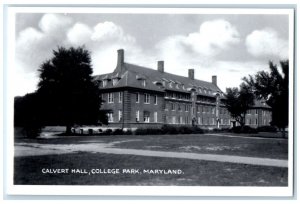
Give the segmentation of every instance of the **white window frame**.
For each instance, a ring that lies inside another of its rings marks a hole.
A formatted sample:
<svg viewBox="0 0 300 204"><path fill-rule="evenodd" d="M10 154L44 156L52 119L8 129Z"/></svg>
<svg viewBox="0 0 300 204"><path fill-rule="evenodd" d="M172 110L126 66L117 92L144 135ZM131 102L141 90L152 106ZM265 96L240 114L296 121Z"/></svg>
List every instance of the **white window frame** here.
<svg viewBox="0 0 300 204"><path fill-rule="evenodd" d="M123 92L119 92L119 103L122 103L123 99Z"/></svg>
<svg viewBox="0 0 300 204"><path fill-rule="evenodd" d="M144 123L149 123L150 121L150 111L149 113L148 111L149 115L144 114L147 112L144 111L143 119Z"/></svg>
<svg viewBox="0 0 300 204"><path fill-rule="evenodd" d="M144 95L144 104L150 104L150 94L146 93Z"/></svg>
<svg viewBox="0 0 300 204"><path fill-rule="evenodd" d="M118 111L118 115L119 123L121 121L122 117L122 110L120 110Z"/></svg>
<svg viewBox="0 0 300 204"><path fill-rule="evenodd" d="M171 103L171 111L175 111L176 108L175 103Z"/></svg>
<svg viewBox="0 0 300 204"><path fill-rule="evenodd" d="M136 103L139 103L140 101L140 94L139 93L135 93L135 99Z"/></svg>
<svg viewBox="0 0 300 204"><path fill-rule="evenodd" d="M114 93L108 93L108 103L114 103Z"/></svg>
<svg viewBox="0 0 300 204"><path fill-rule="evenodd" d="M139 122L140 120L140 115L139 117L140 113L139 115L139 110L137 110L136 113L136 122Z"/></svg>
<svg viewBox="0 0 300 204"><path fill-rule="evenodd" d="M157 105L158 103L158 99L157 95L154 95L154 105Z"/></svg>
<svg viewBox="0 0 300 204"><path fill-rule="evenodd" d="M107 113L108 121L109 122L114 122L113 117L113 113L111 112L109 113Z"/></svg>
<svg viewBox="0 0 300 204"><path fill-rule="evenodd" d="M172 124L176 124L176 116L172 116Z"/></svg>
<svg viewBox="0 0 300 204"><path fill-rule="evenodd" d="M112 81L113 86L115 86L118 82L119 80L116 78L115 77Z"/></svg>
<svg viewBox="0 0 300 204"><path fill-rule="evenodd" d="M106 87L107 85L107 80L103 80L103 84L102 82L103 87Z"/></svg>
<svg viewBox="0 0 300 204"><path fill-rule="evenodd" d="M154 112L154 122L157 123L158 121L158 113L156 112Z"/></svg>

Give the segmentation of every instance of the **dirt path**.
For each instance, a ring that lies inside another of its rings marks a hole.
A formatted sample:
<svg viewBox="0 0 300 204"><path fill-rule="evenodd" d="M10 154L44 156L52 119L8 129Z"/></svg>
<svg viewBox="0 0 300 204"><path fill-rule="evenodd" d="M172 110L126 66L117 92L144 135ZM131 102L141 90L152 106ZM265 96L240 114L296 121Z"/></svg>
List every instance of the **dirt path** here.
<svg viewBox="0 0 300 204"><path fill-rule="evenodd" d="M245 164L267 166L284 167L288 167L288 160L261 158L254 157L236 156L231 155L209 154L196 153L176 152L159 151L145 150L132 149L112 148L117 143L135 141L137 140L125 140L121 141L106 143L97 143L75 144L50 144L28 143L15 143L15 157L26 156L46 155L53 154L62 154L82 152L98 153L102 153L113 154L147 156L155 157L174 158L179 158L210 161L225 162Z"/></svg>

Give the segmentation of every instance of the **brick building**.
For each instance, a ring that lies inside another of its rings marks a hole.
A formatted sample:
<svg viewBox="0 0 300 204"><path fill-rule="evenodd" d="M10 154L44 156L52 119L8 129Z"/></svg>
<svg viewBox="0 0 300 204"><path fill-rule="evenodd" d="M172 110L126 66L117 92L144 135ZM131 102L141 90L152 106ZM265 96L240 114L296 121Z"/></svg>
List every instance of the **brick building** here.
<svg viewBox="0 0 300 204"><path fill-rule="evenodd" d="M101 108L108 111L109 125L122 128L160 127L164 124L183 125L197 125L203 128L217 128L229 127L232 125L229 113L224 104L224 95L217 85L217 76L212 76L212 82L201 81L194 78L194 69L188 69L188 77L178 76L164 71L164 61L158 61L156 70L127 63L124 60L124 50L118 50L118 60L116 69L112 73L95 76L95 80L98 82L102 95L103 103ZM257 127L270 119L262 118L269 107L253 106L253 110L259 109L259 116L255 116L255 111L253 117L257 118ZM251 126L255 126L251 115L246 115L249 119Z"/></svg>

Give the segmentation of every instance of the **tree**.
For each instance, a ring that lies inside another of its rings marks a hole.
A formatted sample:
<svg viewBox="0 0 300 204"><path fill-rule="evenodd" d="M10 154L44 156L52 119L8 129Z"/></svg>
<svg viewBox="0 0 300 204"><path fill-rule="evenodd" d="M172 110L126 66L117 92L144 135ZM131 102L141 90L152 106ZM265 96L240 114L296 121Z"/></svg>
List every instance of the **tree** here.
<svg viewBox="0 0 300 204"><path fill-rule="evenodd" d="M39 96L35 93L31 93L21 97L15 97L14 104L14 126L17 127L21 127L23 128L23 132L27 137L32 138L39 136L41 129L43 125L42 124L40 110L40 105L38 97Z"/></svg>
<svg viewBox="0 0 300 204"><path fill-rule="evenodd" d="M246 76L243 80L250 86L251 86L253 90L255 95L260 99L264 99L269 106L271 107L272 111L272 118L271 125L277 126L284 134L284 130L288 125L288 94L289 72L289 61L287 60L285 61L280 61L281 68L282 72L279 71L277 65L270 61L269 64L270 72L262 71L253 76L250 75L247 79Z"/></svg>
<svg viewBox="0 0 300 204"><path fill-rule="evenodd" d="M254 95L251 90L249 86L248 86L244 83L240 84L240 89L236 88L228 88L226 91L226 95L225 104L232 117L243 127L245 124L245 119L246 113L250 108L250 107L254 105Z"/></svg>
<svg viewBox="0 0 300 204"><path fill-rule="evenodd" d="M61 47L53 51L53 58L43 63L39 69L40 75L39 74L40 79L37 92L43 105L43 120L46 125L62 125L66 126L66 133L71 134L71 127L76 124L81 125L88 125L97 124L98 122L107 123L106 118L100 110L101 101L98 86L93 80L90 53L82 47L76 48L72 47L68 49Z"/></svg>

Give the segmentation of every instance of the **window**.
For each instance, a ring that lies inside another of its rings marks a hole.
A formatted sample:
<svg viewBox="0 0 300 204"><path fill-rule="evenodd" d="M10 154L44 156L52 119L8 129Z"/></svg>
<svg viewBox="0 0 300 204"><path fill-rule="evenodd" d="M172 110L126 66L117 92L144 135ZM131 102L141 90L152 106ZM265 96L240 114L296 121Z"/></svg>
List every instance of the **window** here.
<svg viewBox="0 0 300 204"><path fill-rule="evenodd" d="M258 119L255 119L255 123L257 126L258 122Z"/></svg>
<svg viewBox="0 0 300 204"><path fill-rule="evenodd" d="M113 113L111 112L109 113L107 113L108 121L109 122L113 122Z"/></svg>
<svg viewBox="0 0 300 204"><path fill-rule="evenodd" d="M123 120L122 119L122 111L120 110L119 109L118 116L119 121Z"/></svg>
<svg viewBox="0 0 300 204"><path fill-rule="evenodd" d="M172 124L176 124L176 116L172 116Z"/></svg>
<svg viewBox="0 0 300 204"><path fill-rule="evenodd" d="M139 93L136 93L136 103L139 103Z"/></svg>
<svg viewBox="0 0 300 204"><path fill-rule="evenodd" d="M158 121L157 112L154 112L154 122L157 123Z"/></svg>
<svg viewBox="0 0 300 204"><path fill-rule="evenodd" d="M154 95L154 104L157 105L157 95Z"/></svg>
<svg viewBox="0 0 300 204"><path fill-rule="evenodd" d="M201 125L202 125L201 117L198 117L198 124Z"/></svg>
<svg viewBox="0 0 300 204"><path fill-rule="evenodd" d="M215 108L212 108L212 114L215 114Z"/></svg>
<svg viewBox="0 0 300 204"><path fill-rule="evenodd" d="M136 113L136 122L139 122L139 110L137 110Z"/></svg>
<svg viewBox="0 0 300 204"><path fill-rule="evenodd" d="M256 114L258 114L258 110L256 108L255 113Z"/></svg>
<svg viewBox="0 0 300 204"><path fill-rule="evenodd" d="M211 118L211 125L215 125L215 119L213 118Z"/></svg>
<svg viewBox="0 0 300 204"><path fill-rule="evenodd" d="M144 94L144 103L146 104L150 104L150 94Z"/></svg>
<svg viewBox="0 0 300 204"><path fill-rule="evenodd" d="M119 103L122 103L123 99L123 93L121 92L119 92Z"/></svg>
<svg viewBox="0 0 300 204"><path fill-rule="evenodd" d="M181 111L181 106L182 105L178 104L178 111Z"/></svg>
<svg viewBox="0 0 300 204"><path fill-rule="evenodd" d="M103 87L106 87L107 85L107 80L103 80Z"/></svg>
<svg viewBox="0 0 300 204"><path fill-rule="evenodd" d="M146 86L146 80L142 80L142 84L145 88Z"/></svg>
<svg viewBox="0 0 300 204"><path fill-rule="evenodd" d="M164 106L165 106L165 111L168 111L168 103L166 102Z"/></svg>
<svg viewBox="0 0 300 204"><path fill-rule="evenodd" d="M189 110L189 105L187 103L185 106L185 111L188 112Z"/></svg>
<svg viewBox="0 0 300 204"><path fill-rule="evenodd" d="M144 111L144 117L143 118L145 123L149 123L150 121L150 112L146 111Z"/></svg>
<svg viewBox="0 0 300 204"><path fill-rule="evenodd" d="M224 118L221 118L220 123L222 126L224 124L223 119Z"/></svg>
<svg viewBox="0 0 300 204"><path fill-rule="evenodd" d="M112 80L113 86L115 86L118 82L119 80L116 78Z"/></svg>
<svg viewBox="0 0 300 204"><path fill-rule="evenodd" d="M189 124L189 117L187 115L185 118L185 124Z"/></svg>
<svg viewBox="0 0 300 204"><path fill-rule="evenodd" d="M179 118L179 123L182 124L183 124L183 117L181 115Z"/></svg>
<svg viewBox="0 0 300 204"><path fill-rule="evenodd" d="M114 103L114 100L113 93L108 93L108 103Z"/></svg>
<svg viewBox="0 0 300 204"><path fill-rule="evenodd" d="M171 110L174 111L175 111L175 104L173 103L171 103Z"/></svg>

